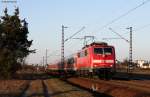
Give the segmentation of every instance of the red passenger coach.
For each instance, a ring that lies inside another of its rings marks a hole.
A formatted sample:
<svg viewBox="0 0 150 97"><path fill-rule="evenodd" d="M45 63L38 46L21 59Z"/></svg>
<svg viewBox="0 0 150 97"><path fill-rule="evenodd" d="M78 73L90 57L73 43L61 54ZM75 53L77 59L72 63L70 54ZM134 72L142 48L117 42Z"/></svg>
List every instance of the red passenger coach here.
<svg viewBox="0 0 150 97"><path fill-rule="evenodd" d="M59 71L58 73L59 68L59 64L58 63L56 64L49 64L47 67L47 73L51 75L59 75Z"/></svg>

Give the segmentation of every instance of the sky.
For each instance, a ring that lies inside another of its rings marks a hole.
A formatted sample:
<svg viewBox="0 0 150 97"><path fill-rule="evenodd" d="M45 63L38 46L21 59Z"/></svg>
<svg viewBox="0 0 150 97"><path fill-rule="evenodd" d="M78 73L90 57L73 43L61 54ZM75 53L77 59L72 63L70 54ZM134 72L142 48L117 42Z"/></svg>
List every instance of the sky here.
<svg viewBox="0 0 150 97"><path fill-rule="evenodd" d="M19 7L20 11L20 18L23 19L25 18L29 24L29 32L28 39L33 41L33 46L29 49L36 49L36 54L30 54L26 59L27 64L41 64L43 56L45 56L46 48L48 52L48 63L57 62L55 61L60 60L61 46L61 26L63 25L69 28L65 28L65 39L72 35L78 31L83 27L86 28L79 33L73 38L81 38L85 36L95 36L95 41L104 41L111 45L115 46L116 52L116 56L118 60L123 60L129 57L129 52L129 43L128 43L122 39L115 39L103 40L103 38L120 38L114 33L108 29L111 28L118 33L124 37L124 38L129 39L129 30L125 29L128 27L133 27L133 60L143 59L144 60L150 60L150 42L149 44L150 38L150 11L149 13L150 7L150 2L147 3L126 15L114 22L110 24L111 21L115 19L141 4L146 0L18 0L16 4L12 3L5 4L0 1L0 16L4 15L3 12L4 8L7 7L9 14L13 14L15 7ZM83 40L69 39L65 44L65 57L75 53L83 47ZM106 26L104 25L109 24Z"/></svg>

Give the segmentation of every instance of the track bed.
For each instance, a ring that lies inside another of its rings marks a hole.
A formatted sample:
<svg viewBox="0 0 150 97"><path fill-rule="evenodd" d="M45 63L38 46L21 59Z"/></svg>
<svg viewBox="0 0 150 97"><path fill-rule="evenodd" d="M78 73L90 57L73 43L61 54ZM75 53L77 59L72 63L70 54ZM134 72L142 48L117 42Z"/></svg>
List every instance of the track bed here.
<svg viewBox="0 0 150 97"><path fill-rule="evenodd" d="M96 79L80 78L69 78L68 81L72 83L88 89L101 93L104 93L110 95L114 97L150 97L150 81L146 80L147 81L141 80L143 81L139 80L140 81L136 80L127 81L121 80L108 80L110 81Z"/></svg>

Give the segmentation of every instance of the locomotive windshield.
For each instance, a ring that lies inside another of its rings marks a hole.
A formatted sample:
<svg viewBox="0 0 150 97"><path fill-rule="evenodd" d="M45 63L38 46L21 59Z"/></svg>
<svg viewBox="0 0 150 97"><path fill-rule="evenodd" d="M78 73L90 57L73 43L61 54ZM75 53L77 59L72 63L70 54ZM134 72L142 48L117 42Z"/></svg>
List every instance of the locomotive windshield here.
<svg viewBox="0 0 150 97"><path fill-rule="evenodd" d="M112 48L104 48L104 54L108 55L112 54Z"/></svg>
<svg viewBox="0 0 150 97"><path fill-rule="evenodd" d="M94 53L97 54L104 54L108 55L112 54L112 48L94 48Z"/></svg>
<svg viewBox="0 0 150 97"><path fill-rule="evenodd" d="M103 54L103 49L101 48L94 48L94 53L97 54Z"/></svg>

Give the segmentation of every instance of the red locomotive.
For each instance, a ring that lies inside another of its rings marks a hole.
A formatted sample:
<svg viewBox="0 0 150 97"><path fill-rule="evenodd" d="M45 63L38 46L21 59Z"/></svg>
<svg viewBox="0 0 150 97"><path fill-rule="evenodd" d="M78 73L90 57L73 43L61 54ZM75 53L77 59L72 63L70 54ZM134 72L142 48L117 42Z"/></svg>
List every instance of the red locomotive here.
<svg viewBox="0 0 150 97"><path fill-rule="evenodd" d="M95 75L95 74L99 76L100 77L105 75L105 77L107 77L112 74L115 70L115 50L113 46L111 46L104 42L94 42L89 45L86 45L86 46L82 48L82 50L75 54L71 57L67 58L65 61L63 70L68 74L75 74L82 75L84 74ZM52 71L50 72L55 72L55 73L63 69L61 68L59 68L61 64L59 62L58 64L52 65L48 65L48 70Z"/></svg>

